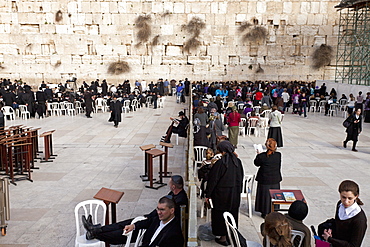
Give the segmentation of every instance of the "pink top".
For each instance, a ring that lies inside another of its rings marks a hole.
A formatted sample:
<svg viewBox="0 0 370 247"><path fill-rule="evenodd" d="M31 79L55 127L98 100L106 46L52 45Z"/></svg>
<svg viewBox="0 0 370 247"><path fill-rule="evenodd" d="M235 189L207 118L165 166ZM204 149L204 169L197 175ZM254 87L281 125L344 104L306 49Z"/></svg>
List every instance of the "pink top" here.
<svg viewBox="0 0 370 247"><path fill-rule="evenodd" d="M228 119L229 127L238 126L239 126L239 122L241 121L240 114L236 112L233 112L229 114Z"/></svg>

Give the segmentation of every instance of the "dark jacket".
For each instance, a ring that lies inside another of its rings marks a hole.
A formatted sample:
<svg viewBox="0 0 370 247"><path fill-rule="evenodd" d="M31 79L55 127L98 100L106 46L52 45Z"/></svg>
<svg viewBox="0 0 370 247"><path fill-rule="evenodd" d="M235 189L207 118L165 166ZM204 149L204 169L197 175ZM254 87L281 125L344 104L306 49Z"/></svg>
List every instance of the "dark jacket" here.
<svg viewBox="0 0 370 247"><path fill-rule="evenodd" d="M111 116L109 120L110 121L114 121L121 122L122 105L120 101L116 100L117 101L112 100L110 103L110 106Z"/></svg>
<svg viewBox="0 0 370 247"><path fill-rule="evenodd" d="M206 191L206 197L211 198L215 209L218 210L230 210L235 208L239 208L240 204L240 194L242 190L242 186L244 174L243 167L239 158L238 160L238 167L231 163L226 166L223 162L223 159L216 162L212 167L209 174Z"/></svg>
<svg viewBox="0 0 370 247"><path fill-rule="evenodd" d="M255 166L260 167L257 173L256 180L257 181L262 184L276 184L282 181L281 170L281 153L277 152L274 153L269 156L271 157L267 157L267 152L264 152L257 155L254 161Z"/></svg>
<svg viewBox="0 0 370 247"><path fill-rule="evenodd" d="M151 238L154 234L160 223L158 216L155 217L151 217L145 220L139 221L135 223L135 229L147 229L144 234L142 242L141 247L156 247L154 246L163 247L183 247L184 243L184 239L181 230L180 223L176 217L163 228L158 235L150 245Z"/></svg>
<svg viewBox="0 0 370 247"><path fill-rule="evenodd" d="M335 231L332 232L333 237L328 237L328 242L332 244L333 247L360 247L364 237L367 227L367 219L365 214L363 210L355 216L346 220L340 220L338 216L338 212L340 201L337 203L337 207L335 215Z"/></svg>
<svg viewBox="0 0 370 247"><path fill-rule="evenodd" d="M359 121L358 123L354 123L354 122L356 119L355 114L352 114L345 120L351 123L349 126L346 130L346 133L347 131L349 138L350 136L351 138L352 136L352 140L357 139L358 134L362 131L362 115L359 116ZM353 137L357 137L355 138L353 138Z"/></svg>

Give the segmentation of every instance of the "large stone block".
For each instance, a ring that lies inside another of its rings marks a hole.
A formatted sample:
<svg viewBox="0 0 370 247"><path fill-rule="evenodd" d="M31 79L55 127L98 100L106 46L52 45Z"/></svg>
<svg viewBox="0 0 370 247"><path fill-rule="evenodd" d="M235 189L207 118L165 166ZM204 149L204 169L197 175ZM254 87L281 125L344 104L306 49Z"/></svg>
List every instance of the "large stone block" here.
<svg viewBox="0 0 370 247"><path fill-rule="evenodd" d="M266 13L267 7L267 6L266 2L263 2L259 1L258 3L257 1L256 12L258 13L262 13L260 14Z"/></svg>
<svg viewBox="0 0 370 247"><path fill-rule="evenodd" d="M185 9L185 4L181 2L175 2L174 5L174 13L184 13Z"/></svg>
<svg viewBox="0 0 370 247"><path fill-rule="evenodd" d="M187 60L186 56L179 55L181 56L162 56L162 64L165 65L183 65L187 64Z"/></svg>
<svg viewBox="0 0 370 247"><path fill-rule="evenodd" d="M121 13L127 13L127 3L125 2L118 2L118 12Z"/></svg>
<svg viewBox="0 0 370 247"><path fill-rule="evenodd" d="M111 14L118 13L118 2L109 2L109 13Z"/></svg>
<svg viewBox="0 0 370 247"><path fill-rule="evenodd" d="M174 34L173 25L161 25L160 29L161 31L161 35L172 35Z"/></svg>
<svg viewBox="0 0 370 247"><path fill-rule="evenodd" d="M191 64L198 65L202 65L206 64L207 65L211 64L211 57L209 56L188 56L187 58L187 62Z"/></svg>

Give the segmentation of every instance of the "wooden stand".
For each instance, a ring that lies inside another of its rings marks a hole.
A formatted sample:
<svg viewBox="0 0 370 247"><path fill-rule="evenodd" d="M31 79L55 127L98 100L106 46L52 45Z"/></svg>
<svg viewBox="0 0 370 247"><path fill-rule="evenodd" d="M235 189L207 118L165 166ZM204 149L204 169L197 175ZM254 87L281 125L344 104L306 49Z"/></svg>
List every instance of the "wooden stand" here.
<svg viewBox="0 0 370 247"><path fill-rule="evenodd" d="M173 172L168 172L168 148L173 148L173 144L164 142L160 142L160 144L163 148L164 146L165 156L164 163L164 167L162 177L171 177L172 173Z"/></svg>
<svg viewBox="0 0 370 247"><path fill-rule="evenodd" d="M52 139L52 135L55 130L50 130L52 131L45 132L40 135L40 137L44 137L44 158L39 162L51 162L53 161L48 159L53 159L55 158L50 156L58 156L53 154Z"/></svg>
<svg viewBox="0 0 370 247"><path fill-rule="evenodd" d="M294 193L294 198L295 196L296 200L302 201L306 203L305 199L301 191L302 190L296 190L274 189L270 189L269 192L270 192L271 202L271 212L278 211L289 211L286 209L279 209L277 210L273 207L276 205L289 205L289 206L294 202L292 201L286 201L285 199L281 200L278 200L274 199L274 194L277 193L290 192Z"/></svg>
<svg viewBox="0 0 370 247"><path fill-rule="evenodd" d="M153 150L145 151L148 156L148 176L150 184L149 187L147 184L146 188L157 189L161 187L168 185L162 182L162 170L163 160L162 156L166 153L158 149L151 149ZM155 182L155 183L159 185L155 187L152 185L154 184L153 179L153 160L155 157L159 157L159 181Z"/></svg>
<svg viewBox="0 0 370 247"><path fill-rule="evenodd" d="M144 175L140 175L140 177L142 180L143 181L149 181L148 174L148 156L146 152L147 151L152 149L155 148L155 145L151 144L147 144L149 145L140 146L140 148L143 152L144 150Z"/></svg>
<svg viewBox="0 0 370 247"><path fill-rule="evenodd" d="M105 222L105 225L109 225L109 204L111 204L111 212L112 224L117 222L116 221L116 205L120 200L124 194L124 192L122 192L106 188L102 187L97 193L94 197L94 198L99 200L103 200L107 207ZM110 246L110 245L106 243L105 246Z"/></svg>

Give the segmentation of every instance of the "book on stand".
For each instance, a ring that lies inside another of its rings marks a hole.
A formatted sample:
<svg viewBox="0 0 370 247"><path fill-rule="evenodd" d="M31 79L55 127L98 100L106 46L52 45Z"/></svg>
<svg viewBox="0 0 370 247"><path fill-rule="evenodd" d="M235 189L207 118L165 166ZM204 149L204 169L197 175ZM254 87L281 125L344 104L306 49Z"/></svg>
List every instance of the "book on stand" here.
<svg viewBox="0 0 370 247"><path fill-rule="evenodd" d="M289 202L293 202L297 200L296 199L295 196L293 192L283 192L283 193L285 200L285 201Z"/></svg>

